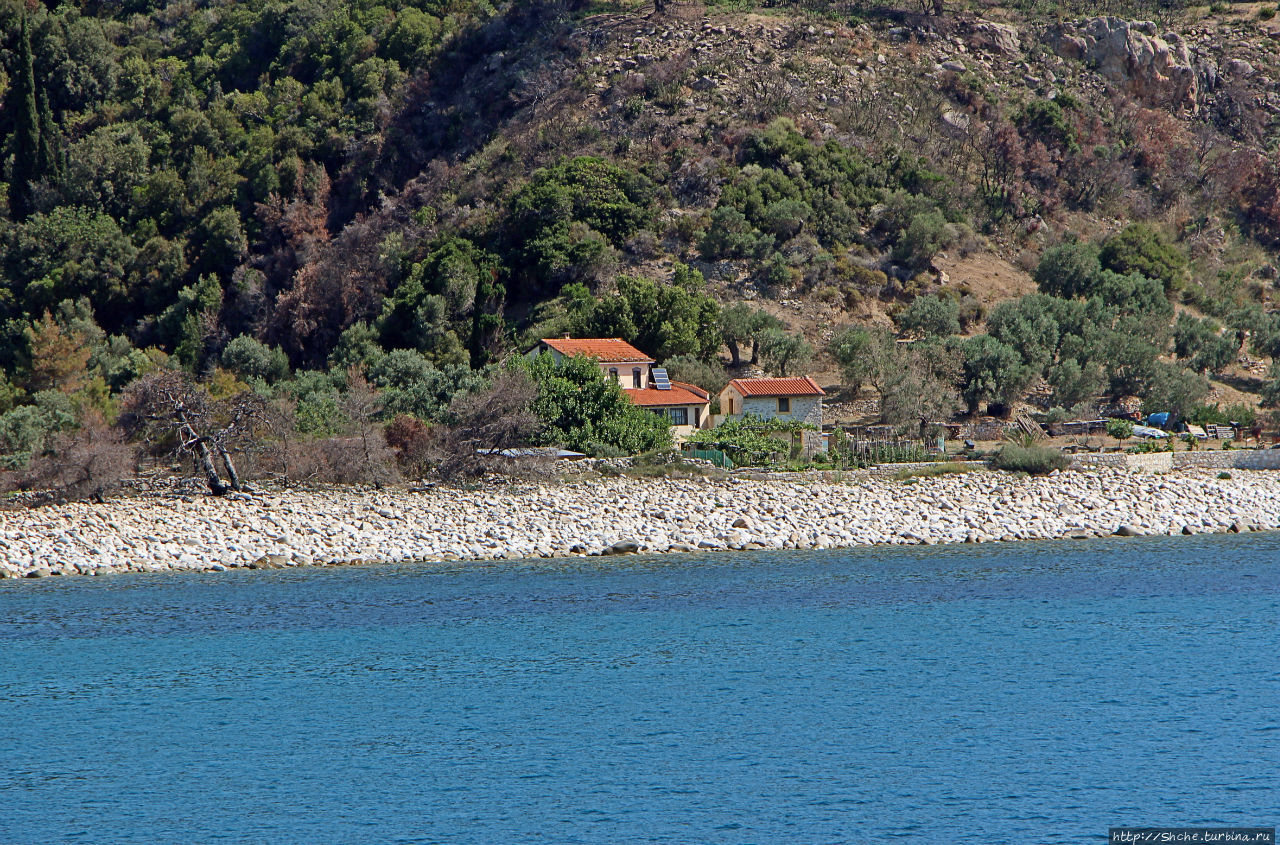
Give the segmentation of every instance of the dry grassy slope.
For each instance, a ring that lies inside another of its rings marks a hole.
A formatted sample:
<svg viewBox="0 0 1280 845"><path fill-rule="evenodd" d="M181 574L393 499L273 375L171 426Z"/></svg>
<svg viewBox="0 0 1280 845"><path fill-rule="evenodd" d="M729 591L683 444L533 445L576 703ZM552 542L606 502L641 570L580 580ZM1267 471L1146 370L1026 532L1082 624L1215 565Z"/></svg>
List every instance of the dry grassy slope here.
<svg viewBox="0 0 1280 845"><path fill-rule="evenodd" d="M972 159L962 154L967 140L938 81L959 67L995 100L1013 102L1060 91L1105 100L1115 88L1083 63L1064 59L1045 46L1043 23L1021 21L1006 12L987 16L1017 28L1013 47L981 19L967 14L922 28L863 23L850 28L783 8L772 14L711 13L697 4L677 4L667 15L607 14L581 20L528 49L497 44L480 65L494 92L506 92L515 105L480 138L470 137L458 163L445 171L438 166L407 185L417 205L447 191L460 199L457 217L488 215L484 197L518 184L530 169L568 155L602 154L639 164L662 160L673 168L665 225L684 215L703 215L716 204L719 170L742 133L779 115L791 116L805 131L873 151L895 143L921 152L957 182L971 179ZM1229 79L1235 95L1258 102L1258 118L1264 125L1279 113L1280 21L1258 22L1255 4L1241 4L1214 18L1195 8L1166 28L1182 32L1196 57L1224 69L1232 58L1249 63L1250 72ZM938 257L939 282L965 288L987 306L1035 289L1026 271L1049 239L1066 230L1097 238L1126 222L1100 213L1063 212L1035 233L1016 225L982 240L975 252ZM885 323L891 303L865 299L854 308L789 291L766 300L746 282L751 268L741 262L699 265L722 300L755 299L820 348L836 329L852 321ZM1216 222L1211 219L1193 257L1207 274L1227 260L1225 238L1213 238ZM636 248L619 255L619 270L662 274L670 262ZM698 263L693 249L667 235L662 250L682 260ZM839 375L821 357L813 367L824 384L836 383ZM1172 118L1190 128L1213 105L1206 100L1199 116L1177 111ZM1220 388L1224 398L1240 398L1235 388L1251 384L1240 377Z"/></svg>

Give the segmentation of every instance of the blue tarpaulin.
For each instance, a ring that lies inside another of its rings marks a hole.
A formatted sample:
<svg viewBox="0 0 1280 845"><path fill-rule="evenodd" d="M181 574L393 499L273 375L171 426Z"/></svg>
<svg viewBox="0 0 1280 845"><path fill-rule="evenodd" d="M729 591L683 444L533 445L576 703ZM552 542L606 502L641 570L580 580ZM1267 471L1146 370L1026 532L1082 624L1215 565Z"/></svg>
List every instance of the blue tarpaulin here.
<svg viewBox="0 0 1280 845"><path fill-rule="evenodd" d="M1169 412L1151 413L1147 419L1147 425L1158 428L1166 428L1170 416Z"/></svg>

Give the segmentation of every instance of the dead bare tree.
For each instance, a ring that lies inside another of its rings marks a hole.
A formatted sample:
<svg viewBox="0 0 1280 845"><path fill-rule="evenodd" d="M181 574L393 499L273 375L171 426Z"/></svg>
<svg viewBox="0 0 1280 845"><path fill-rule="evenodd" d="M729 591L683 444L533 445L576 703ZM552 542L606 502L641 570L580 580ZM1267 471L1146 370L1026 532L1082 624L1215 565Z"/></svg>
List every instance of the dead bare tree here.
<svg viewBox="0 0 1280 845"><path fill-rule="evenodd" d="M497 375L493 383L487 390L458 398L451 404L450 415L456 420L455 424L441 431L436 442L439 458L437 471L446 478L482 475L505 450L527 444L540 423L531 407L538 390L526 374L516 371L503 371Z"/></svg>
<svg viewBox="0 0 1280 845"><path fill-rule="evenodd" d="M125 441L121 432L108 426L99 413L91 412L77 430L60 435L47 453L35 457L25 473L13 473L0 484L0 488L14 488L42 493L44 501L78 501L89 499L99 501L135 473L136 448Z"/></svg>
<svg viewBox="0 0 1280 845"><path fill-rule="evenodd" d="M356 442L358 453L352 456L356 471L354 477L365 482L380 485L394 480L396 474L390 451L381 432L378 419L383 409L383 400L377 390L370 385L358 367L351 367L348 372L348 387L340 403L350 422L350 433Z"/></svg>
<svg viewBox="0 0 1280 845"><path fill-rule="evenodd" d="M256 425L263 420L263 404L257 396L245 393L224 401L213 400L205 389L196 383L185 372L161 371L142 378L129 387L124 398L124 411L119 422L129 433L158 442L167 442L176 453L191 456L213 495L223 495L230 491L242 491L244 487L231 454L232 445L251 436ZM218 469L219 462L228 479L224 482Z"/></svg>

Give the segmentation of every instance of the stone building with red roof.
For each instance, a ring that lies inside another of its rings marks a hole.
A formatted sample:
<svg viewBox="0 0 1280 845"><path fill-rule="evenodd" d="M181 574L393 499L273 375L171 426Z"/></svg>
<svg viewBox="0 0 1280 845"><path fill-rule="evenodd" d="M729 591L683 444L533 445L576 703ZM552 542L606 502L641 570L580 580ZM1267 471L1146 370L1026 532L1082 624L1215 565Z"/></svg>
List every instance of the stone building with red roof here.
<svg viewBox="0 0 1280 845"><path fill-rule="evenodd" d="M726 420L740 419L748 414L763 419L796 420L822 428L822 397L826 394L813 379L807 377L734 379L728 383L719 396L721 412Z"/></svg>

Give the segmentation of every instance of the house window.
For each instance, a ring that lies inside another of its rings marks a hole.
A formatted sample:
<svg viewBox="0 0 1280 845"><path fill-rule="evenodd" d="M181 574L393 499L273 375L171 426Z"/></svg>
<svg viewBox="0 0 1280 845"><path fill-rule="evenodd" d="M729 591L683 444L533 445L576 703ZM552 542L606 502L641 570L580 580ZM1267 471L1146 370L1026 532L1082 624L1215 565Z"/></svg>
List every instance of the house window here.
<svg viewBox="0 0 1280 845"><path fill-rule="evenodd" d="M777 409L778 413L790 413L790 397L778 397L777 402Z"/></svg>
<svg viewBox="0 0 1280 845"><path fill-rule="evenodd" d="M639 390L642 386L642 370L639 368L634 368L632 373L633 379L633 387Z"/></svg>
<svg viewBox="0 0 1280 845"><path fill-rule="evenodd" d="M619 378L619 372L617 368L609 368L609 375L611 379L616 382Z"/></svg>
<svg viewBox="0 0 1280 845"><path fill-rule="evenodd" d="M688 413L687 408L671 408L669 412L670 421L672 425L683 426L688 424Z"/></svg>
<svg viewBox="0 0 1280 845"><path fill-rule="evenodd" d="M694 428L701 428L701 407L694 407Z"/></svg>

